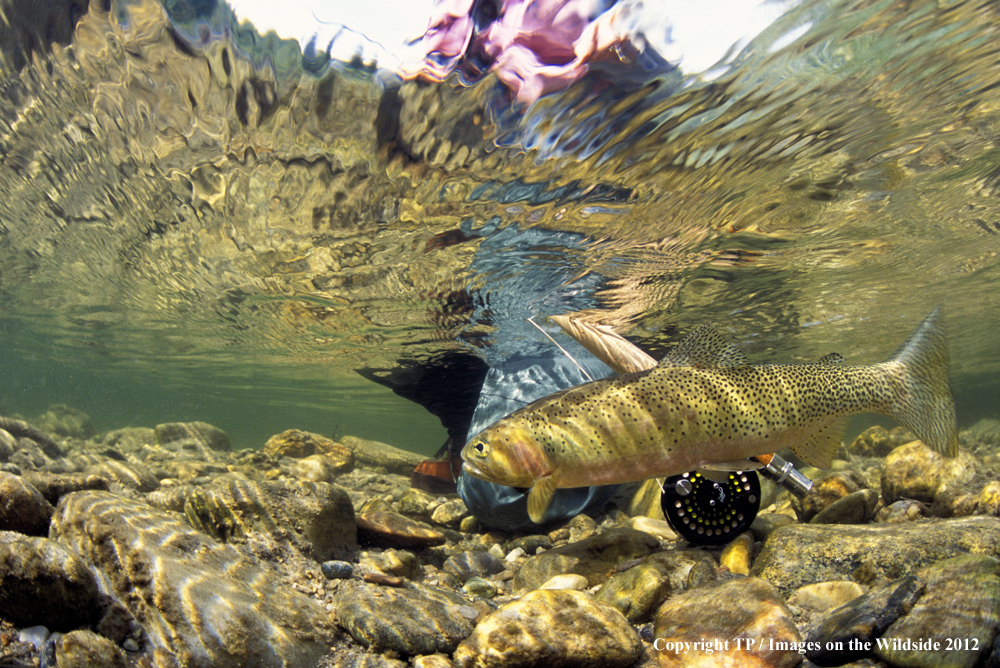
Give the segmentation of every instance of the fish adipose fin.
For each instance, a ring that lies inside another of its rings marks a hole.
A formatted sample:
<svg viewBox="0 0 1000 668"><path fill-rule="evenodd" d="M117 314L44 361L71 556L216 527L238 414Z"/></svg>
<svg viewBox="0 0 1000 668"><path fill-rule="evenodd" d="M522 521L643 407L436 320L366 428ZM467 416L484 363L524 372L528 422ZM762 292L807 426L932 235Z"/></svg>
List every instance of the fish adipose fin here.
<svg viewBox="0 0 1000 668"><path fill-rule="evenodd" d="M842 364L845 360L843 356L838 353L834 352L823 356L814 363L816 364L825 366Z"/></svg>
<svg viewBox="0 0 1000 668"><path fill-rule="evenodd" d="M807 464L818 468L827 469L831 466L834 453L841 447L843 436L850 418L840 418L817 432L804 442L791 447L792 452L800 459Z"/></svg>
<svg viewBox="0 0 1000 668"><path fill-rule="evenodd" d="M556 484L554 479L550 475L537 480L530 490L528 497L527 504L528 514L531 521L537 524L542 524L544 515L550 504L556 489Z"/></svg>
<svg viewBox="0 0 1000 668"><path fill-rule="evenodd" d="M707 325L701 325L696 328L667 355L659 363L660 367L686 366L708 368L740 367L749 365L749 361L745 354L724 338L714 327Z"/></svg>
<svg viewBox="0 0 1000 668"><path fill-rule="evenodd" d="M903 389L899 397L891 406L890 415L932 449L947 456L956 456L958 452L958 442L955 406L949 382L949 359L946 334L942 321L941 310L939 305L921 323L910 337L894 354L886 364L899 364L904 371L902 379Z"/></svg>

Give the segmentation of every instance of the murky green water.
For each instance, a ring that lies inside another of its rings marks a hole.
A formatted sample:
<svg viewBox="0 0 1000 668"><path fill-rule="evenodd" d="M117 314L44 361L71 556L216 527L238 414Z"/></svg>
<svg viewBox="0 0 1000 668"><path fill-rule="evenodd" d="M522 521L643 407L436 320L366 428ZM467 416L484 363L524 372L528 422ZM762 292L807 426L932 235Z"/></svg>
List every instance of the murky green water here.
<svg viewBox="0 0 1000 668"><path fill-rule="evenodd" d="M177 420L207 420L229 431L237 447L257 447L271 434L289 427L370 437L428 453L446 436L436 417L367 379L378 378L448 416L448 401L466 405L475 369L514 351L543 350L550 345L525 319L578 310L660 352L698 322L715 322L759 362L812 360L834 349L856 364L884 359L934 304L946 304L960 426L997 414L1000 218L1000 67L995 46L1000 18L994 5L977 3L811 2L795 7L711 77L665 78L638 89L594 92L587 80L515 114L495 79L383 89L366 69L303 60L296 43L262 38L215 3L162 5L151 1L113 4L4 2L0 94L0 413L31 416L61 402L88 412L101 430ZM790 45L778 41L798 28Z"/></svg>

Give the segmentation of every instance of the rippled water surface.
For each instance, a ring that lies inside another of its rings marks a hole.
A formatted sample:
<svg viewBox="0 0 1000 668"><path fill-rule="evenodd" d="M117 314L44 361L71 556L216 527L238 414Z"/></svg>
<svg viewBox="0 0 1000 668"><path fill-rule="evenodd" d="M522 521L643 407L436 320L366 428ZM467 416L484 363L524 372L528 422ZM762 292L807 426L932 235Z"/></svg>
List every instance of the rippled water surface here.
<svg viewBox="0 0 1000 668"><path fill-rule="evenodd" d="M474 400L476 370L513 352L545 351L551 344L525 320L570 311L613 327L658 354L699 322L715 322L757 362L812 360L833 349L857 364L884 359L935 304L945 303L960 424L997 413L1000 217L1000 15L991 2L808 2L791 9L721 67L605 89L586 79L521 111L491 75L473 83L387 85L370 67L303 57L297 42L262 36L216 3L48 3L4 0L0 49L0 413L34 415L57 401L88 411L102 429L199 418L228 429L239 447L259 446L270 434L289 427L362 435L430 453L445 439L437 418L389 391L388 385L445 416Z"/></svg>

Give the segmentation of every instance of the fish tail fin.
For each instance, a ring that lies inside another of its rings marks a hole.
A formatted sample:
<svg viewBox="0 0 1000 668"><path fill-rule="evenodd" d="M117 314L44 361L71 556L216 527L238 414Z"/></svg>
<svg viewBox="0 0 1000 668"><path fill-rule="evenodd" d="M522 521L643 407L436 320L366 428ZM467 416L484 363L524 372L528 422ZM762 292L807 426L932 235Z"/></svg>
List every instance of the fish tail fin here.
<svg viewBox="0 0 1000 668"><path fill-rule="evenodd" d="M956 456L958 452L957 427L954 402L949 381L949 359L946 334L942 320L941 308L939 305L925 318L908 339L887 362L901 365L903 372L903 390L890 408L890 416L912 432L932 449L947 456Z"/></svg>

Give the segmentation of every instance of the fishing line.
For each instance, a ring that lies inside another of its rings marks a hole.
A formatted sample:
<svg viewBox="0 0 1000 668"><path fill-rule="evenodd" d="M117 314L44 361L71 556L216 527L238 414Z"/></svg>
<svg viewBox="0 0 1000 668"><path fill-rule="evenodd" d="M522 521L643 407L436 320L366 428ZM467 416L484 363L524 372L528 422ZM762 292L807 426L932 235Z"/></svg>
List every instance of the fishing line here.
<svg viewBox="0 0 1000 668"><path fill-rule="evenodd" d="M550 340L564 355L574 363L588 381L594 380L581 364L550 335L541 327L533 321L533 316L527 318L527 322L531 324Z"/></svg>

